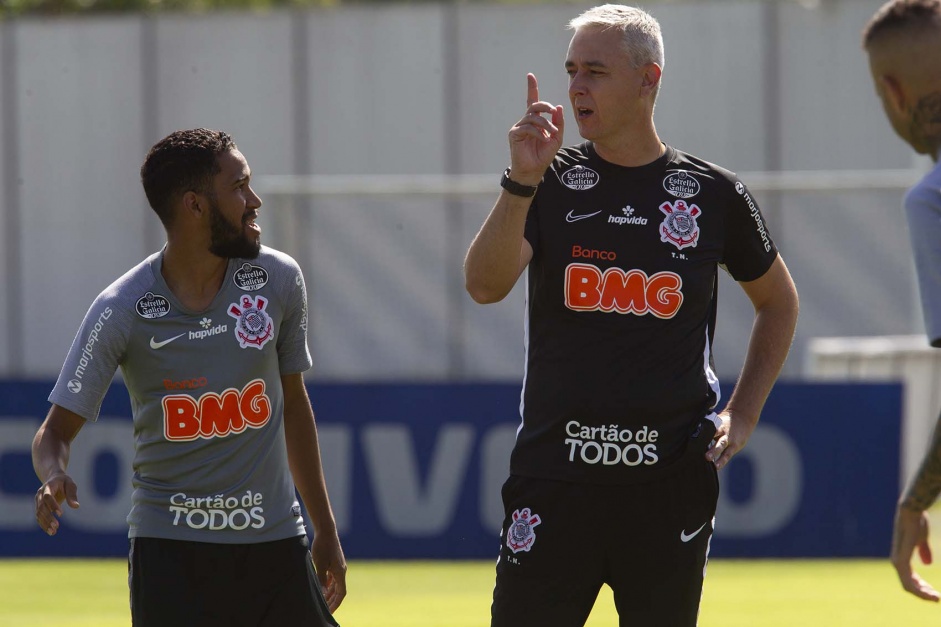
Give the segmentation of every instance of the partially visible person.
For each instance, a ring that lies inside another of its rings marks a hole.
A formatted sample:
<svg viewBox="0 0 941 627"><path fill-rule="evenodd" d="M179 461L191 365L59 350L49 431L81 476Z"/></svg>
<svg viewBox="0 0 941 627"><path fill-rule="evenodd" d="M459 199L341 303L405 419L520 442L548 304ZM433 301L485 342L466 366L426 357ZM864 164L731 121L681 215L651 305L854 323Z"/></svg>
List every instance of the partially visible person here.
<svg viewBox="0 0 941 627"><path fill-rule="evenodd" d="M569 24L574 31L564 63L572 112L584 142L563 148L563 108L540 100L536 76L528 75L526 113L509 131L510 166L502 178L503 191L470 247L465 262L466 288L478 303L503 300L523 273L526 281L525 366L520 425L502 493L505 513L491 614L491 627L578 627L585 624L602 584L611 586L621 625L692 627L697 620L718 495L717 471L747 444L790 347L798 313L797 292L753 196L734 173L663 143L652 120L665 58L660 25L650 14L631 6L603 5L584 12ZM713 357L720 266L737 281L755 308L748 350L737 386L723 409Z"/></svg>
<svg viewBox="0 0 941 627"><path fill-rule="evenodd" d="M140 171L145 194L166 229L167 244L106 288L89 308L49 399L53 404L33 443L33 465L41 483L35 498L37 524L50 535L56 535L64 503L79 508L78 488L67 472L72 442L87 422L94 422L117 367L121 368L132 404L134 433L133 493L129 516L129 581L132 624L136 627L324 627L337 625L331 614L346 596L346 566L324 480L315 421L302 376L312 365L307 343L307 297L301 269L288 255L261 245L257 217L261 201L250 186L251 170L228 133L204 129L176 131L151 147ZM309 513L315 534L310 548L295 485Z"/></svg>
<svg viewBox="0 0 941 627"><path fill-rule="evenodd" d="M863 31L863 46L868 54L872 78L888 119L896 133L917 153L931 156L936 165L905 195L904 203L916 268L924 318L929 340L932 346L941 348L941 166L938 162L941 150L941 0L892 0L877 10ZM941 492L941 421L939 421L921 466L897 505L891 552L891 559L904 589L920 598L938 602L941 594L913 570L911 562L916 548L924 564L931 564L932 556L928 541L929 519L926 512Z"/></svg>

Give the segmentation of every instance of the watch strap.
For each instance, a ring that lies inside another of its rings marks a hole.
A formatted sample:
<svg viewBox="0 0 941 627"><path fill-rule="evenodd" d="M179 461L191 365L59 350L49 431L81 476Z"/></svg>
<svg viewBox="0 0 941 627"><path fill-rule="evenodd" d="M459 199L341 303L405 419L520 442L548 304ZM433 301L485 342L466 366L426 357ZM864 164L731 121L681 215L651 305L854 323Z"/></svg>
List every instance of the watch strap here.
<svg viewBox="0 0 941 627"><path fill-rule="evenodd" d="M534 196L539 186L532 186L524 185L512 180L510 177L510 168L507 168L504 172L500 182L501 187L507 190L511 194L518 196L530 198Z"/></svg>

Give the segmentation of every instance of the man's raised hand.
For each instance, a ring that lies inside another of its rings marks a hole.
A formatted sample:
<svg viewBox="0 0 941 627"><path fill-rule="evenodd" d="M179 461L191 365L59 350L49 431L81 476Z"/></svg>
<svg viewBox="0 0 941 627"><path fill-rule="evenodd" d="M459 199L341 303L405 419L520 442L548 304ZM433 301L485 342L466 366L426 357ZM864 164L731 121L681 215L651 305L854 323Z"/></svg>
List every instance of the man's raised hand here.
<svg viewBox="0 0 941 627"><path fill-rule="evenodd" d="M511 177L515 182L525 185L537 185L562 145L564 126L563 108L539 100L538 84L535 76L531 72L527 77L527 112L509 131L509 139L511 158Z"/></svg>

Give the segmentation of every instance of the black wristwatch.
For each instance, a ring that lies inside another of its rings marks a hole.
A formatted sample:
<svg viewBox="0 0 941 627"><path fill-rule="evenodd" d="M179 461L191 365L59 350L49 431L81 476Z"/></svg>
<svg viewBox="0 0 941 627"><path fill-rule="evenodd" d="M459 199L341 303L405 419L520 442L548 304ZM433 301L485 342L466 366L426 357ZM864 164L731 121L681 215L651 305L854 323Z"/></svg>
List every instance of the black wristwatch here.
<svg viewBox="0 0 941 627"><path fill-rule="evenodd" d="M504 172L499 184L511 194L518 196L530 198L534 196L539 186L532 186L524 185L514 181L510 177L510 168L507 168Z"/></svg>

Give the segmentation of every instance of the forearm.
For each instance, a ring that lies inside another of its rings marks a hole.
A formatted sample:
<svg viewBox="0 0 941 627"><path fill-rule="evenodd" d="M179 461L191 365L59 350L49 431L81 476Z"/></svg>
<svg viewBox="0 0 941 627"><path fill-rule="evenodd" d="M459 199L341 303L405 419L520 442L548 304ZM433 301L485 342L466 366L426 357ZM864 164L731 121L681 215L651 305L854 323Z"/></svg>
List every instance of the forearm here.
<svg viewBox="0 0 941 627"><path fill-rule="evenodd" d="M44 483L57 474L64 474L68 466L71 442L64 438L53 429L44 424L38 431L32 443L32 459L34 470L40 481Z"/></svg>
<svg viewBox="0 0 941 627"><path fill-rule="evenodd" d="M934 503L941 491L941 420L935 427L931 442L920 467L901 502L902 506L915 511L925 511Z"/></svg>
<svg viewBox="0 0 941 627"><path fill-rule="evenodd" d="M526 218L532 199L513 195L503 191L488 217L470 246L464 262L465 285L468 292L477 302L485 303L499 301L509 293L520 274L521 250L523 242Z"/></svg>
<svg viewBox="0 0 941 627"><path fill-rule="evenodd" d="M742 371L734 391L725 409L734 413L741 418L747 418L757 422L765 402L785 362L793 339L798 313L796 294L792 294L772 306L768 306L757 310Z"/></svg>
<svg viewBox="0 0 941 627"><path fill-rule="evenodd" d="M285 413L285 433L288 461L294 482L311 519L311 523L316 533L336 533L336 524L330 504L323 472L318 435L312 411L294 410L301 412L289 418L288 412Z"/></svg>

